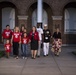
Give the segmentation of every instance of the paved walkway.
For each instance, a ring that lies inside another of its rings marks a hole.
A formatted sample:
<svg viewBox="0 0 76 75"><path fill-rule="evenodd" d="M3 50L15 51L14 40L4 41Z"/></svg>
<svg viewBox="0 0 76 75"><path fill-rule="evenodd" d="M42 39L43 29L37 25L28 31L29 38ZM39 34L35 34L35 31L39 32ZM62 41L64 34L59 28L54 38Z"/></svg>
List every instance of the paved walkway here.
<svg viewBox="0 0 76 75"><path fill-rule="evenodd" d="M76 47L63 47L62 50L62 52L59 57L54 56L52 52L50 52L49 56L45 57L41 56L40 58L32 59L30 57L27 59L26 60L21 58L21 57L18 59L17 60L12 57L11 57L8 59L4 58L6 57L0 58L0 75L76 75L76 56L71 53L72 51L76 50Z"/></svg>

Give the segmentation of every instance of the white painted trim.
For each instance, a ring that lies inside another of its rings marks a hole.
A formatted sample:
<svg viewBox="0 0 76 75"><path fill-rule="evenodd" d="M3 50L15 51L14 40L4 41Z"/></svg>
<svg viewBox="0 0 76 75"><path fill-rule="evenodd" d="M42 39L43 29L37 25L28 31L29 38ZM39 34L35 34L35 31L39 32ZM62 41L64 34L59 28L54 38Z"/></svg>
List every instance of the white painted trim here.
<svg viewBox="0 0 76 75"><path fill-rule="evenodd" d="M76 44L62 44L62 46L76 46Z"/></svg>
<svg viewBox="0 0 76 75"><path fill-rule="evenodd" d="M18 16L18 19L21 20L27 20L28 16Z"/></svg>
<svg viewBox="0 0 76 75"><path fill-rule="evenodd" d="M62 44L63 48L65 46L75 46L76 48L76 44ZM49 45L52 46L52 44Z"/></svg>
<svg viewBox="0 0 76 75"><path fill-rule="evenodd" d="M62 20L62 16L52 16L52 19L55 20Z"/></svg>

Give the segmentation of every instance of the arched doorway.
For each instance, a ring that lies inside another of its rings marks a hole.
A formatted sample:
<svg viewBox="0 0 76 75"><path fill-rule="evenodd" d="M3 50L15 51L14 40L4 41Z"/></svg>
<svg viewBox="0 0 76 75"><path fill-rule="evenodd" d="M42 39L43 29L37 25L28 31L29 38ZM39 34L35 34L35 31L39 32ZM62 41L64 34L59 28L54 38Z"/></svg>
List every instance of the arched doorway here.
<svg viewBox="0 0 76 75"><path fill-rule="evenodd" d="M5 29L6 25L10 25L10 29L13 29L15 26L15 9L10 7L5 7L7 8L3 8L2 11L2 30Z"/></svg>
<svg viewBox="0 0 76 75"><path fill-rule="evenodd" d="M46 10L43 10L42 21L42 27L43 29L45 23L46 24L48 25L48 16ZM32 26L36 26L37 24L37 9L35 9L32 14Z"/></svg>
<svg viewBox="0 0 76 75"><path fill-rule="evenodd" d="M67 34L75 34L76 32L76 3L69 3L69 4L65 6L64 15L64 32Z"/></svg>
<svg viewBox="0 0 76 75"><path fill-rule="evenodd" d="M76 37L76 2L70 2L72 3L68 3L64 8L64 33L66 40L66 44L76 44L76 39L75 41Z"/></svg>
<svg viewBox="0 0 76 75"><path fill-rule="evenodd" d="M7 24L11 26L10 27L12 30L16 24L17 26L17 8L16 7L13 3L5 1L4 2L0 2L0 14L1 12L0 17L1 19L0 24L3 26L0 26L1 30L2 33L3 29L5 29L5 28Z"/></svg>
<svg viewBox="0 0 76 75"><path fill-rule="evenodd" d="M32 4L29 8L27 12L28 18L27 22L27 26L28 32L30 31L33 25L35 25L36 27L37 23L37 3L33 3L35 4ZM51 8L47 3L43 2L43 23L41 24L45 25L43 24L47 24L49 29L52 31L53 30L53 26L51 25L53 25L52 16L53 14Z"/></svg>

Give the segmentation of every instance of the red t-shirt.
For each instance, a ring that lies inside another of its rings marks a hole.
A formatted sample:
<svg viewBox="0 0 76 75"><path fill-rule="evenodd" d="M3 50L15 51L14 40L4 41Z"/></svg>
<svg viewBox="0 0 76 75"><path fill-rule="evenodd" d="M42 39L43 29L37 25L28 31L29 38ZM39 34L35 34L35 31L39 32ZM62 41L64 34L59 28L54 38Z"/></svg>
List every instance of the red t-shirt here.
<svg viewBox="0 0 76 75"><path fill-rule="evenodd" d="M20 42L21 33L19 32L13 32L12 37L13 35L13 42Z"/></svg>
<svg viewBox="0 0 76 75"><path fill-rule="evenodd" d="M2 34L3 38L6 39L10 39L12 35L12 31L9 29L10 30L4 29L3 33Z"/></svg>
<svg viewBox="0 0 76 75"><path fill-rule="evenodd" d="M39 40L39 35L37 31L34 33L34 40L35 40L39 41L40 39ZM31 31L29 37L30 40L32 40L32 37L33 31Z"/></svg>
<svg viewBox="0 0 76 75"><path fill-rule="evenodd" d="M6 52L11 52L11 44L5 44L4 47L6 48Z"/></svg>
<svg viewBox="0 0 76 75"><path fill-rule="evenodd" d="M27 37L23 37L21 40L22 44L28 44L29 39Z"/></svg>

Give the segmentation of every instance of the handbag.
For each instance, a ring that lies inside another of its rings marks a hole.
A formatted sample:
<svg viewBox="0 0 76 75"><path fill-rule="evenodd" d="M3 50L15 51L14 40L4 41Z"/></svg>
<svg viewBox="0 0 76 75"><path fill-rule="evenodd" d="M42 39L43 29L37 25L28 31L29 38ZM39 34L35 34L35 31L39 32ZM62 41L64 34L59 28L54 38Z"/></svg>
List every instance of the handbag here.
<svg viewBox="0 0 76 75"><path fill-rule="evenodd" d="M54 48L52 46L51 51L54 52Z"/></svg>

